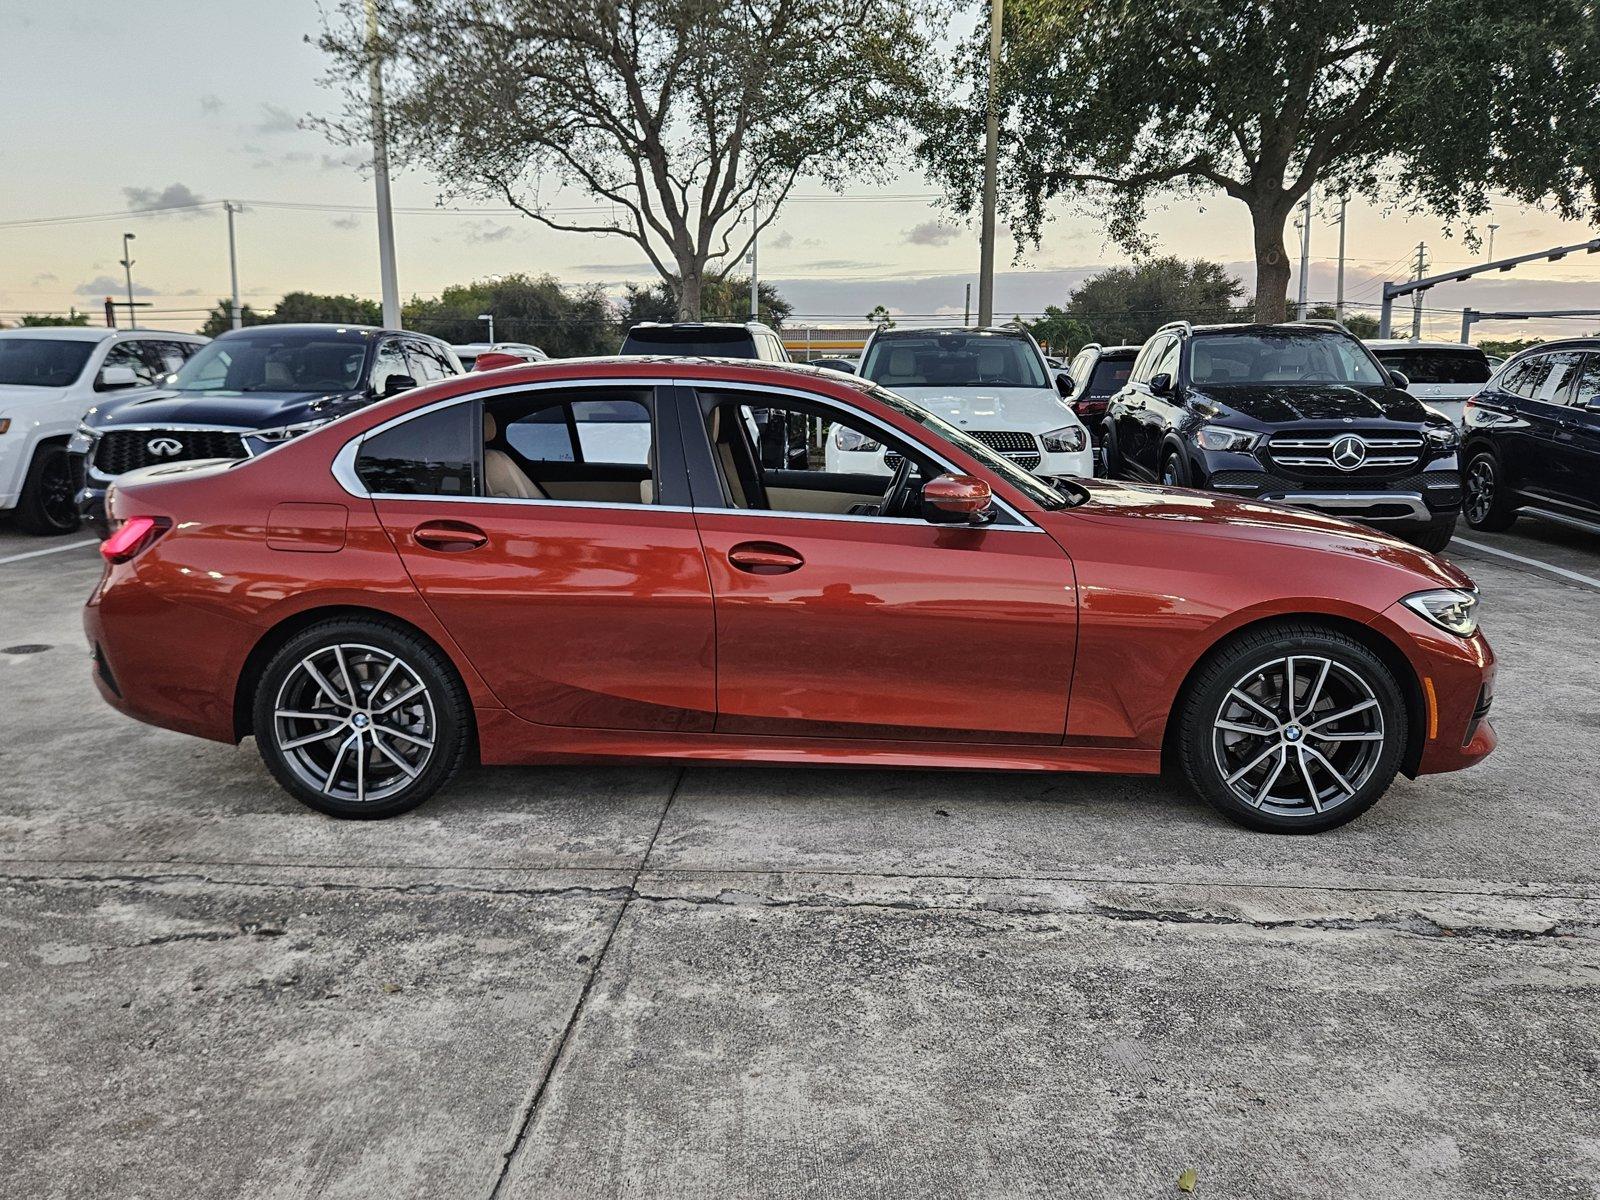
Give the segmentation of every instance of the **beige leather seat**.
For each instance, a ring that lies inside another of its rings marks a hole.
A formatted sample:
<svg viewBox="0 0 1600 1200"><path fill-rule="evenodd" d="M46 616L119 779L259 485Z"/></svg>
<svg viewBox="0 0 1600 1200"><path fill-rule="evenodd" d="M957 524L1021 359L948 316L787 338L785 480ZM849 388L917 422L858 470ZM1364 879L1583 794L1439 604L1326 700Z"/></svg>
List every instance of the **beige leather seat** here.
<svg viewBox="0 0 1600 1200"><path fill-rule="evenodd" d="M503 451L487 448L497 435L497 424L494 416L485 410L483 417L483 436L486 448L484 454L486 495L492 498L546 499L549 495L525 474L512 458Z"/></svg>
<svg viewBox="0 0 1600 1200"><path fill-rule="evenodd" d="M722 439L722 423L725 411L729 413L729 420L738 420L738 410L728 406L718 406L712 410L709 420L709 436L721 467L726 498L733 507L745 509L749 506L732 446L728 441Z"/></svg>
<svg viewBox="0 0 1600 1200"><path fill-rule="evenodd" d="M649 477L641 481L640 488L640 497L643 504L649 505L655 503L655 490L653 478L655 463L653 444L647 454L646 466L650 473Z"/></svg>

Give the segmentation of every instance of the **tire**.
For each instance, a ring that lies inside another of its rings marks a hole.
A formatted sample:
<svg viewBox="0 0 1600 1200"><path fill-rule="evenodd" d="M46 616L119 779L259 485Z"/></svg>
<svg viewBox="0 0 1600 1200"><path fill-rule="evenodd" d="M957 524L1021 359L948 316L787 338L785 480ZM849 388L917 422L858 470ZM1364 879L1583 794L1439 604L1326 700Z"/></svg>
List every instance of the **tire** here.
<svg viewBox="0 0 1600 1200"><path fill-rule="evenodd" d="M1118 445L1115 422L1109 414L1105 419L1102 446L1102 453L1104 476L1109 479L1118 479L1124 475L1125 463Z"/></svg>
<svg viewBox="0 0 1600 1200"><path fill-rule="evenodd" d="M1493 452L1483 448L1472 455L1463 474L1463 513L1469 526L1477 531L1496 532L1508 529L1517 519L1517 511L1505 483L1502 468Z"/></svg>
<svg viewBox="0 0 1600 1200"><path fill-rule="evenodd" d="M1407 532L1401 535L1405 540L1418 547L1429 552L1438 553L1446 549L1455 534L1458 519L1453 515L1446 521Z"/></svg>
<svg viewBox="0 0 1600 1200"><path fill-rule="evenodd" d="M76 505L69 456L62 443L45 443L36 448L25 477L22 491L15 513L16 525L27 533L43 536L71 533L80 527L81 519Z"/></svg>
<svg viewBox="0 0 1600 1200"><path fill-rule="evenodd" d="M294 636L274 654L254 687L253 728L264 763L285 790L313 809L338 818L375 819L397 815L420 805L452 780L465 761L474 735L469 697L451 662L436 647L402 624L381 619L345 618L318 623ZM305 715L284 718L286 711Z"/></svg>
<svg viewBox="0 0 1600 1200"><path fill-rule="evenodd" d="M1187 478L1188 474L1181 454L1176 448L1170 448L1163 454L1160 481L1163 486L1178 487L1189 487Z"/></svg>
<svg viewBox="0 0 1600 1200"><path fill-rule="evenodd" d="M1213 652L1191 680L1178 714L1176 758L1191 788L1231 821L1261 832L1311 834L1343 825L1371 807L1388 789L1399 767L1407 743L1408 714L1399 685L1386 665L1364 645L1337 631L1312 623L1292 622L1247 631ZM1294 663L1295 721L1284 720L1288 660ZM1262 728L1263 737L1239 731L1247 726ZM1334 740L1311 732L1321 725L1322 733L1345 735ZM1267 712L1277 727L1268 732ZM1236 698L1242 694L1262 708Z"/></svg>

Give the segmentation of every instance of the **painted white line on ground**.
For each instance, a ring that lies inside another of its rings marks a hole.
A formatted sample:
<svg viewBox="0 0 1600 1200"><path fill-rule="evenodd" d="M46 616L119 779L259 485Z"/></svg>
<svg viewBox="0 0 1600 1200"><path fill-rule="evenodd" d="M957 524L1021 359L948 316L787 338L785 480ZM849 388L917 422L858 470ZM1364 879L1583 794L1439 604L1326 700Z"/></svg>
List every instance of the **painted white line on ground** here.
<svg viewBox="0 0 1600 1200"><path fill-rule="evenodd" d="M100 544L98 539L89 539L66 544L54 546L0 558L0 565Z"/></svg>
<svg viewBox="0 0 1600 1200"><path fill-rule="evenodd" d="M1509 559L1586 585L1600 591L1600 579L1535 559L1459 537L1455 537L1452 542L1476 551Z"/></svg>

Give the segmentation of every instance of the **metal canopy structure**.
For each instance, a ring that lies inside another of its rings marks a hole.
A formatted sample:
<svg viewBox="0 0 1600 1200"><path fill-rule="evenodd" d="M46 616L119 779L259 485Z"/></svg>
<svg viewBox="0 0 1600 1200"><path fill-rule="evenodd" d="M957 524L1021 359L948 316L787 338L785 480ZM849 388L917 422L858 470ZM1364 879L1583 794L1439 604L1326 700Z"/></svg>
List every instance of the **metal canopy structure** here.
<svg viewBox="0 0 1600 1200"><path fill-rule="evenodd" d="M1587 317L1600 317L1600 309L1549 310L1537 311L1482 311L1470 308L1463 309L1460 341L1464 343L1469 341L1469 336L1472 325L1478 321L1493 320L1515 320L1545 318Z"/></svg>
<svg viewBox="0 0 1600 1200"><path fill-rule="evenodd" d="M1492 271L1506 272L1524 263L1535 261L1557 261L1573 253L1600 253L1600 237L1585 242L1488 262L1477 266L1400 283L1384 282L1383 287L1379 337L1386 338L1391 337L1393 302L1396 298L1424 291L1441 283L1464 281ZM1589 315L1584 313L1562 315ZM1550 314L1527 314L1532 315L1554 315Z"/></svg>

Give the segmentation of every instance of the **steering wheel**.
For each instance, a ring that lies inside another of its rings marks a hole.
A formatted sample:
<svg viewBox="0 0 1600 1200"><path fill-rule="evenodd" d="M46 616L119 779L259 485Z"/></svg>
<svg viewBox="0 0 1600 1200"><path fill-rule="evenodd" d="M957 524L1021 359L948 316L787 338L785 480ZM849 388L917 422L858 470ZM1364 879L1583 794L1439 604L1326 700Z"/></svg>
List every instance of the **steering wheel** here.
<svg viewBox="0 0 1600 1200"><path fill-rule="evenodd" d="M915 465L909 457L902 457L900 462L896 467L890 483L879 506L879 513L883 516L898 516L909 500L910 488L910 478Z"/></svg>

